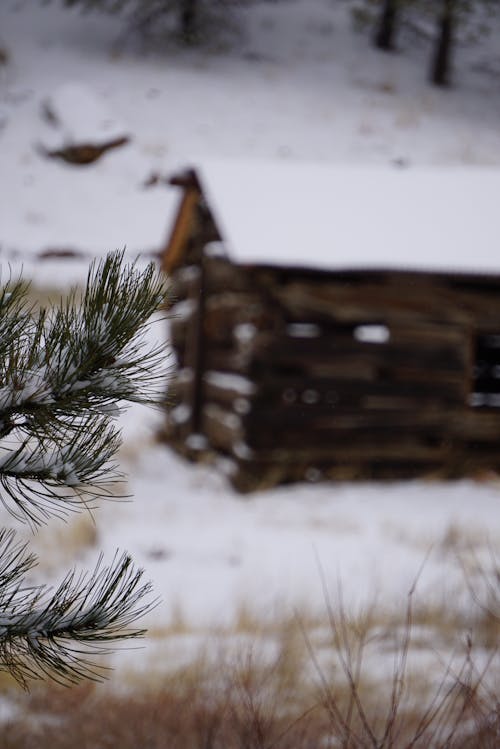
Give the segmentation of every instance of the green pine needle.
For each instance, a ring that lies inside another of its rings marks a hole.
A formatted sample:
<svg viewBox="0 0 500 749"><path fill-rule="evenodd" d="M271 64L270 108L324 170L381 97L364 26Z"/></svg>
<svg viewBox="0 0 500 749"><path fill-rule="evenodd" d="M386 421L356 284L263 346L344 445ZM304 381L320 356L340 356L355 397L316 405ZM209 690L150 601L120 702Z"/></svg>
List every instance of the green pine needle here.
<svg viewBox="0 0 500 749"><path fill-rule="evenodd" d="M0 288L0 501L18 519L35 527L51 516L63 517L70 510L89 508L98 497L111 495L112 484L121 478L114 460L121 441L113 418L129 401L157 405L163 400L166 354L163 346L147 347L143 337L152 315L166 304L166 286L152 264L142 271L134 264L124 264L124 252L113 253L91 266L83 297L75 289L61 305L36 312L27 302L28 287L20 280L10 280ZM16 543L13 531L0 531L0 668L8 671L25 687L32 678L49 677L64 684L101 677L103 672L96 660L116 641L138 637L144 632L133 625L136 619L151 609L151 585L142 581L142 571L134 568L129 555L116 555L111 565L105 566L101 557L92 573L69 572L54 592L46 586L29 587L24 578L37 562L24 546Z"/></svg>

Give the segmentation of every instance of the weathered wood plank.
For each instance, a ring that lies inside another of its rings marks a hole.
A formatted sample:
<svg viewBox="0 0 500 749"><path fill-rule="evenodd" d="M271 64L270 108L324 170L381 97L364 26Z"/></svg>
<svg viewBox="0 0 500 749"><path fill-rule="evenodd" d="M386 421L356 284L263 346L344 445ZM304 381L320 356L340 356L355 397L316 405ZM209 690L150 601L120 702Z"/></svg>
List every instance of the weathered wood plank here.
<svg viewBox="0 0 500 749"><path fill-rule="evenodd" d="M245 432L247 445L253 450L286 450L300 453L307 443L307 449L311 451L320 451L321 455L328 454L333 459L346 454L360 456L364 459L366 455L392 455L397 458L401 453L407 458L413 454L420 459L421 455L439 457L446 456L451 449L452 441L438 429L420 426L412 428L379 428L350 430L346 429L321 429L309 428L305 426L302 430L298 428L293 429L259 430ZM303 437L307 430L307 437Z"/></svg>
<svg viewBox="0 0 500 749"><path fill-rule="evenodd" d="M272 330L276 325L276 311L265 304L257 295L249 293L236 294L231 291L207 297L204 319L204 326L206 334L212 341L229 342L238 341L238 331L243 326L252 326L256 330Z"/></svg>
<svg viewBox="0 0 500 749"><path fill-rule="evenodd" d="M343 370L328 366L331 376L315 375L314 371L310 373L284 373L270 368L261 376L253 379L256 385L255 402L264 408L269 405L314 404L328 406L339 405L339 394L356 392L359 396L382 393L393 395L404 391L405 396L426 392L440 393L450 391L460 400L460 405L466 405L468 393L464 393L464 378L460 373L409 369L405 370L389 367L382 372L377 372L375 368L369 369L355 367ZM433 382L428 381L431 376Z"/></svg>
<svg viewBox="0 0 500 749"><path fill-rule="evenodd" d="M316 338L295 338L258 332L252 342L252 355L256 362L261 361L271 364L275 363L296 365L301 363L304 369L320 364L326 365L333 359L359 355L361 361L370 361L380 367L390 364L419 368L426 367L430 368L435 367L442 370L463 370L468 360L468 350L462 345L434 345L430 342L417 346L412 344L378 343L367 343L358 341L353 338L320 337Z"/></svg>
<svg viewBox="0 0 500 749"><path fill-rule="evenodd" d="M248 376L251 371L251 358L247 352L236 350L234 346L222 346L219 341L219 345L207 347L206 356L206 369L211 370L235 373L244 376Z"/></svg>
<svg viewBox="0 0 500 749"><path fill-rule="evenodd" d="M179 209L169 238L167 244L167 250L162 253L162 269L167 273L171 273L180 265L184 262L184 255L186 244L189 240L190 236L193 232L196 221L197 207L200 197L200 190L197 185L185 190L181 199Z"/></svg>
<svg viewBox="0 0 500 749"><path fill-rule="evenodd" d="M169 278L170 289L174 303L195 297L198 288L200 269L198 264L194 265L189 265L178 268Z"/></svg>
<svg viewBox="0 0 500 749"><path fill-rule="evenodd" d="M448 460L452 454L452 448L450 444L429 445L421 444L418 440L408 437L399 441L359 444L341 444L333 446L301 446L294 445L289 448L278 445L273 449L266 447L259 450L253 449L255 459L263 460L265 456L266 462L283 462L304 461L311 465L332 462L350 463L371 462L378 460L423 462L430 461L436 462Z"/></svg>
<svg viewBox="0 0 500 749"><path fill-rule="evenodd" d="M190 316L182 317L174 317L170 318L169 333L170 344L176 349L185 350L186 342L192 334L191 328L194 323L195 317L194 311L188 315Z"/></svg>
<svg viewBox="0 0 500 749"><path fill-rule="evenodd" d="M296 377L287 381L297 383L297 387L290 386L278 391L266 390L266 385L258 385L258 394L254 400L254 407L263 410L273 405L280 410L284 410L288 406L290 410L298 405L301 411L308 408L323 411L328 408L342 408L354 405L358 408L371 408L366 401L375 397L388 399L403 398L413 403L416 410L422 407L424 401L434 402L442 407L447 404L465 405L461 379L444 381L420 380L409 381L405 380L400 381L381 378L377 380L339 379L330 378L323 389L304 387ZM284 384L281 378L278 385ZM267 382L270 383L270 374Z"/></svg>
<svg viewBox="0 0 500 749"><path fill-rule="evenodd" d="M243 417L246 433L269 431L269 424L275 424L275 434L296 427L304 440L304 429L310 429L320 433L324 431L334 432L340 436L346 433L365 433L390 432L394 430L421 430L435 433L448 429L447 424L453 425L453 433L456 434L461 423L460 412L441 408L427 409L370 411L355 408L347 409L304 407L299 406L288 409L272 408L260 410L254 408ZM483 433L481 425L476 425L477 433ZM489 428L493 434L493 425L489 424Z"/></svg>
<svg viewBox="0 0 500 749"><path fill-rule="evenodd" d="M231 411L211 403L205 405L202 412L202 416L201 429L203 434L206 435L211 445L216 448L231 453L234 447L242 441L244 437L241 422L238 416Z"/></svg>
<svg viewBox="0 0 500 749"><path fill-rule="evenodd" d="M500 409L495 409L489 410L465 408L456 412L451 412L447 418L449 424L452 431L458 435L463 435L464 439L484 436L493 439L497 438L500 439Z"/></svg>
<svg viewBox="0 0 500 749"><path fill-rule="evenodd" d="M296 282L277 287L271 292L281 305L296 318L313 319L327 319L333 317L339 320L353 322L386 321L389 325L391 321L406 320L433 322L445 321L459 325L470 325L474 317L470 312L451 300L443 300L442 295L446 290L441 285L428 282L413 285L407 284L353 284L332 281L321 285Z"/></svg>
<svg viewBox="0 0 500 749"><path fill-rule="evenodd" d="M233 263L226 258L219 256L213 256L209 254L205 254L204 260L207 273L207 293L209 296L230 291L234 293L243 293L254 292L259 289L256 281L255 274L250 273L245 269Z"/></svg>

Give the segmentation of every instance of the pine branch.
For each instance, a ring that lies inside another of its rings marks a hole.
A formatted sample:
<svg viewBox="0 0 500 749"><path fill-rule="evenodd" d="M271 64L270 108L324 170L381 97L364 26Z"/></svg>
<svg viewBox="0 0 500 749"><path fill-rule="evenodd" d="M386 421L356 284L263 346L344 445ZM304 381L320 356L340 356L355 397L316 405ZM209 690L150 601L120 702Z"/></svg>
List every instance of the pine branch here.
<svg viewBox="0 0 500 749"><path fill-rule="evenodd" d="M23 281L19 278L14 281L11 276L0 288L0 358L3 359L16 340L18 340L26 326L32 320L33 306L28 303L27 298L29 287L29 283Z"/></svg>
<svg viewBox="0 0 500 749"><path fill-rule="evenodd" d="M143 335L152 314L166 301L165 285L152 264L140 272L134 264L124 265L122 252L116 252L91 267L82 300L74 289L67 300L53 311L41 310L38 315L22 314L23 287L16 288L10 297L0 290L0 319L13 315L14 321L4 326L11 335L0 362L0 483L5 492L0 499L14 515L36 525L52 514L63 514L69 509L75 509L95 494L103 495L119 476L110 461L120 445L119 433L111 422L123 402L158 403L163 399L165 350L163 346L146 349Z"/></svg>
<svg viewBox="0 0 500 749"><path fill-rule="evenodd" d="M152 263L142 272L133 265L123 265L123 252L116 252L91 267L82 301L77 300L77 291L73 290L67 301L51 312L41 311L36 320L28 316L23 320L24 328L0 361L0 417L9 424L14 415L44 420L62 415L77 415L82 409L105 413L119 400L152 404L157 403L162 397L163 364L165 353L163 345L145 350L144 335L150 316L166 301L166 289Z"/></svg>
<svg viewBox="0 0 500 749"><path fill-rule="evenodd" d="M47 586L29 587L25 585L24 576L36 563L34 557L26 554L26 547L15 542L15 533L3 530L0 534L0 665L26 687L27 679L49 677L63 684L75 683L82 679L101 679L103 670L94 659L110 651L109 644L140 637L145 631L131 626L133 622L153 608L156 602L143 602L151 591L151 584L142 582L142 571L134 569L130 557L116 555L111 566L104 566L101 556L92 574L70 572L53 593Z"/></svg>
<svg viewBox="0 0 500 749"><path fill-rule="evenodd" d="M69 510L87 506L98 496L109 493L110 484L120 477L112 461L120 444L120 434L111 421L122 401L157 403L162 399L164 347L145 349L142 336L151 315L165 300L165 289L152 264L144 271L123 263L123 253L115 253L91 268L82 300L75 289L60 307L35 314L26 301L26 286L19 281L0 289L0 501L18 518L35 526L52 515L62 516ZM49 677L67 685L83 678L98 679L103 674L95 658L108 651L111 643L143 634L131 624L155 605L144 601L151 590L127 555L117 556L109 567L104 565L101 556L93 574L70 572L54 592L46 586L29 587L24 578L37 562L16 540L12 531L0 531L0 666L25 686L29 678Z"/></svg>
<svg viewBox="0 0 500 749"><path fill-rule="evenodd" d="M33 526L39 525L51 516L64 517L69 510L92 509L95 498L109 495L112 485L123 477L112 460L118 449L120 442L119 434L109 426L105 418L92 416L82 420L78 424L65 425L63 434L54 433L54 426L45 434L39 432L27 436L16 449L0 450L0 483L5 493L0 496L1 501L11 514L21 521L26 520Z"/></svg>

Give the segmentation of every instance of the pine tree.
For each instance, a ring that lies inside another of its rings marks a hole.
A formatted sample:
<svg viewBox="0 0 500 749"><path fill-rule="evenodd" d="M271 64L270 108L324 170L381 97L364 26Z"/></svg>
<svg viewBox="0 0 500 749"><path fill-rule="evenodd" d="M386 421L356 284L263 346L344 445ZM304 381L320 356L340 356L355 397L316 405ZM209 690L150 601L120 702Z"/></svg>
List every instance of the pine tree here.
<svg viewBox="0 0 500 749"><path fill-rule="evenodd" d="M426 3L433 13L436 25L436 30L429 77L433 84L444 87L450 85L453 81L453 58L457 42L458 31L468 32L476 41L489 33L490 23L500 8L499 0L445 0L438 2Z"/></svg>
<svg viewBox="0 0 500 749"><path fill-rule="evenodd" d="M391 51L395 49L395 37L398 14L400 4L399 0L384 0L380 12L374 37L374 43L377 48L386 51Z"/></svg>
<svg viewBox="0 0 500 749"><path fill-rule="evenodd" d="M457 7L455 0L441 0L440 10L437 20L437 30L435 46L431 65L430 78L431 82L439 86L445 86L449 85L451 78L452 52L454 41L454 27L456 23Z"/></svg>
<svg viewBox="0 0 500 749"><path fill-rule="evenodd" d="M122 13L127 20L130 28L137 30L144 34L148 35L159 29L164 31L166 23L172 20L178 36L183 43L190 44L197 41L200 35L200 15L202 11L211 10L213 6L221 3L214 0L62 0L67 7L79 6L84 10L98 10L108 13Z"/></svg>
<svg viewBox="0 0 500 749"><path fill-rule="evenodd" d="M152 264L142 271L134 264L124 264L123 253L113 253L91 268L81 300L73 290L68 300L46 310L36 310L28 304L28 285L19 279L0 286L0 501L16 518L35 527L52 516L61 517L73 510L88 509L96 498L108 496L119 475L113 460L121 439L112 418L124 402L158 403L162 396L161 365L164 353L160 347L144 350L143 333L151 315L165 300L165 289ZM142 581L142 571L135 569L129 555L117 555L108 567L101 558L92 573L70 572L55 591L44 585L32 588L25 577L37 561L12 530L0 532L0 665L25 686L29 679L46 676L66 684L100 676L94 658L115 641L143 634L133 623L151 607L149 583Z"/></svg>

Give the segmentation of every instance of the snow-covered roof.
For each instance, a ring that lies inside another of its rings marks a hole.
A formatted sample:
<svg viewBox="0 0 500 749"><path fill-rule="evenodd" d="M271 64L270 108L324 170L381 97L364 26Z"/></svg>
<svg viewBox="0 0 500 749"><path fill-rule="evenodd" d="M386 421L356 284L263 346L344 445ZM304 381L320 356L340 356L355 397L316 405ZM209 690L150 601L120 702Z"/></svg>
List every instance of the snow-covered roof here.
<svg viewBox="0 0 500 749"><path fill-rule="evenodd" d="M389 268L445 272L500 273L500 169L458 167L336 166L301 163L227 162L201 163L195 168L232 260L237 262L293 265L326 269L380 269Z"/></svg>

